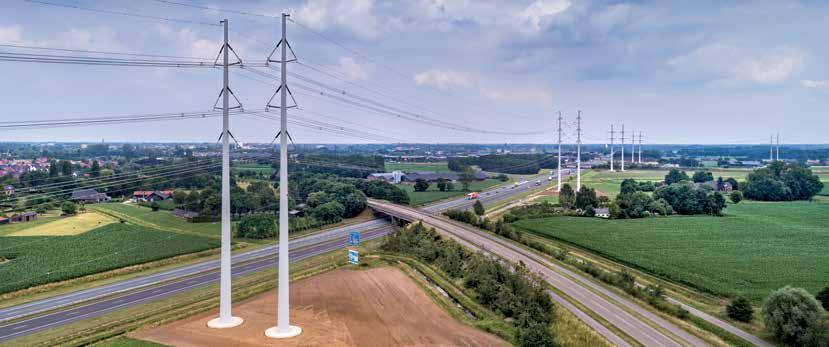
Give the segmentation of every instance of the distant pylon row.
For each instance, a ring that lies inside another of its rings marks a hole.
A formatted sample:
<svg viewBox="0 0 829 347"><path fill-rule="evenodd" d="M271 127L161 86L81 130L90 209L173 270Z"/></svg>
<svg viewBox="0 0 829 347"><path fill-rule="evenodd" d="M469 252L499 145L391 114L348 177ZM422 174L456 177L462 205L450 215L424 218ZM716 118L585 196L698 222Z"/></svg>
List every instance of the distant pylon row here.
<svg viewBox="0 0 829 347"><path fill-rule="evenodd" d="M638 159L636 156L637 152L636 139L636 134L632 130L630 133L630 142L631 146L630 153L630 163L633 164L637 163L642 164L642 143L643 135L641 130L638 135ZM616 132L613 124L611 124L610 133L610 171L615 171L614 160L615 162L615 142L616 138L615 136ZM625 171L625 129L624 124L622 124L620 134L621 146L620 171Z"/></svg>

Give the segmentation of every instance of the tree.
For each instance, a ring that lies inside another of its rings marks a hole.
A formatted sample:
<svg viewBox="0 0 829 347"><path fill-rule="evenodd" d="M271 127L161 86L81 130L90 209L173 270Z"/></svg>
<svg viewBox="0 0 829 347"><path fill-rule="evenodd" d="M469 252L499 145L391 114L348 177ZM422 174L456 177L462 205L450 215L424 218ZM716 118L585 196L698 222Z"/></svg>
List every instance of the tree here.
<svg viewBox="0 0 829 347"><path fill-rule="evenodd" d="M430 185L429 182L424 179L420 178L418 178L415 183L414 186L414 190L417 192L422 192L427 191Z"/></svg>
<svg viewBox="0 0 829 347"><path fill-rule="evenodd" d="M173 193L173 200L176 205L183 205L187 199L188 194L186 191L182 190L175 190Z"/></svg>
<svg viewBox="0 0 829 347"><path fill-rule="evenodd" d="M159 210L160 208L158 202L154 201L151 204L151 210L154 211L154 212Z"/></svg>
<svg viewBox="0 0 829 347"><path fill-rule="evenodd" d="M56 161L52 160L49 163L49 170L48 168L49 177L57 177L59 173L59 169Z"/></svg>
<svg viewBox="0 0 829 347"><path fill-rule="evenodd" d="M623 180L620 186L621 189L620 194L627 194L632 193L639 190L639 185L634 179L628 178Z"/></svg>
<svg viewBox="0 0 829 347"><path fill-rule="evenodd" d="M307 205L312 208L315 208L333 199L329 195L329 194L323 191L318 191L308 194L306 201Z"/></svg>
<svg viewBox="0 0 829 347"><path fill-rule="evenodd" d="M476 200L475 204L473 205L473 209L476 215L481 216L485 215L485 209L483 205L480 200Z"/></svg>
<svg viewBox="0 0 829 347"><path fill-rule="evenodd" d="M743 195L742 192L738 191L735 190L730 193L730 198L734 204L738 204L743 199Z"/></svg>
<svg viewBox="0 0 829 347"><path fill-rule="evenodd" d="M345 212L345 207L340 203L336 201L329 201L313 209L311 213L312 217L317 220L323 222L336 222L340 220Z"/></svg>
<svg viewBox="0 0 829 347"><path fill-rule="evenodd" d="M350 218L358 215L366 209L367 205L367 201L366 196L361 192L355 189L355 191L347 195L343 198L340 201L344 207L344 212L343 217Z"/></svg>
<svg viewBox="0 0 829 347"><path fill-rule="evenodd" d="M243 216L237 228L237 236L240 237L255 239L262 239L275 237L277 233L277 223L275 214L269 213L257 213Z"/></svg>
<svg viewBox="0 0 829 347"><path fill-rule="evenodd" d="M816 299L821 302L822 306L825 310L829 310L829 287L826 287L815 295Z"/></svg>
<svg viewBox="0 0 829 347"><path fill-rule="evenodd" d="M682 171L675 168L670 170L668 174L665 177L665 183L669 185L675 183L687 180L689 179L687 174L683 171Z"/></svg>
<svg viewBox="0 0 829 347"><path fill-rule="evenodd" d="M571 209L575 206L576 202L576 197L575 193L572 188L568 183L563 184L560 192L559 193L559 201L562 207L566 209Z"/></svg>
<svg viewBox="0 0 829 347"><path fill-rule="evenodd" d="M580 209L585 209L589 207L594 208L598 207L599 203L595 190L593 188L589 188L583 185L579 192L576 193L576 197L575 206Z"/></svg>
<svg viewBox="0 0 829 347"><path fill-rule="evenodd" d="M446 191L446 186L447 180L442 178L439 178L437 182L437 187L440 192Z"/></svg>
<svg viewBox="0 0 829 347"><path fill-rule="evenodd" d="M101 173L101 168L99 163L98 160L93 160L92 163L90 172L90 176L95 177L99 177Z"/></svg>
<svg viewBox="0 0 829 347"><path fill-rule="evenodd" d="M738 321L743 322L750 322L752 319L754 311L749 300L742 296L741 296L731 301L731 302L726 308L726 312L729 317Z"/></svg>
<svg viewBox="0 0 829 347"><path fill-rule="evenodd" d="M714 180L713 174L710 172L702 171L698 171L694 173L692 178L693 182L698 183L708 182Z"/></svg>
<svg viewBox="0 0 829 347"><path fill-rule="evenodd" d="M461 183L464 191L468 191L470 183L475 180L475 170L471 167L467 166L459 173L459 177L458 179Z"/></svg>
<svg viewBox="0 0 829 347"><path fill-rule="evenodd" d="M73 202L69 201L65 201L61 206L61 209L64 215L73 215L77 213L77 205Z"/></svg>
<svg viewBox="0 0 829 347"><path fill-rule="evenodd" d="M818 176L813 174L811 170L803 166L796 164L784 164L780 162L774 162L767 167L756 170L748 175L747 180L742 190L746 198L757 200L768 201L809 200L815 195L823 189L823 184Z"/></svg>
<svg viewBox="0 0 829 347"><path fill-rule="evenodd" d="M60 160L60 170L62 175L65 176L71 176L72 174L72 165L70 161L66 160L62 160L61 162Z"/></svg>
<svg viewBox="0 0 829 347"><path fill-rule="evenodd" d="M804 337L816 327L822 314L820 304L805 289L786 286L771 293L763 302L763 314L766 329L781 342L793 345L805 345Z"/></svg>
<svg viewBox="0 0 829 347"><path fill-rule="evenodd" d="M740 189L740 187L736 179L732 177L730 177L725 179L725 182L731 185L732 190L736 190L735 191Z"/></svg>

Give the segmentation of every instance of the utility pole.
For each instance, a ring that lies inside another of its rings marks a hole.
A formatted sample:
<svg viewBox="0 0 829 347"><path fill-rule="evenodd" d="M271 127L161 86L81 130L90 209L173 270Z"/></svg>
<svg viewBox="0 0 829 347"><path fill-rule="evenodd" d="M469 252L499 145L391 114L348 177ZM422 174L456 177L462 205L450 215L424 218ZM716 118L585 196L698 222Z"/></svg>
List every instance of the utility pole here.
<svg viewBox="0 0 829 347"><path fill-rule="evenodd" d="M230 328L242 324L242 318L232 316L231 289L231 245L230 194L229 125L229 98L230 94L229 81L229 65L228 20L224 18L224 44L222 48L223 62L223 87L222 91L223 101L222 160L221 215L221 228L220 275L220 310L219 317L209 321L207 325L211 328Z"/></svg>
<svg viewBox="0 0 829 347"><path fill-rule="evenodd" d="M635 139L635 132L631 131L631 164L635 164L635 154L636 150Z"/></svg>
<svg viewBox="0 0 829 347"><path fill-rule="evenodd" d="M773 135L770 135L770 153L769 151L770 156L769 160L770 162L774 161L773 151L774 149L774 140Z"/></svg>
<svg viewBox="0 0 829 347"><path fill-rule="evenodd" d="M580 191L581 185L581 160L580 156L581 134L581 112L579 109L577 119L577 185L576 192Z"/></svg>
<svg viewBox="0 0 829 347"><path fill-rule="evenodd" d="M639 137L639 144L638 159L638 163L641 164L642 162L642 133L640 130Z"/></svg>
<svg viewBox="0 0 829 347"><path fill-rule="evenodd" d="M288 90L287 81L287 52L289 48L286 37L286 24L289 14L282 13L282 38L277 46L281 45L281 62L280 109L280 151L279 198L279 229L278 262L278 306L277 325L266 330L265 335L272 338L288 338L300 335L303 329L290 325L289 318L289 247L289 238L288 189L289 185L288 174L288 154L287 103Z"/></svg>
<svg viewBox="0 0 829 347"><path fill-rule="evenodd" d="M611 125L610 138L610 146L611 144L610 153L610 171L614 173L614 154L615 156L614 149L614 134L615 136L614 127L612 123Z"/></svg>
<svg viewBox="0 0 829 347"><path fill-rule="evenodd" d="M560 192L561 190L561 178L562 180L561 171L561 159L562 131L561 124L562 120L561 111L558 111L558 154L557 177L557 191Z"/></svg>
<svg viewBox="0 0 829 347"><path fill-rule="evenodd" d="M624 172L625 170L624 164L625 162L625 155L624 148L625 150L624 142L625 138L624 133L625 133L624 128L624 124L622 124L621 135L621 171Z"/></svg>
<svg viewBox="0 0 829 347"><path fill-rule="evenodd" d="M777 133L776 140L776 160L779 161L780 159L779 155L780 141L780 135L781 134Z"/></svg>

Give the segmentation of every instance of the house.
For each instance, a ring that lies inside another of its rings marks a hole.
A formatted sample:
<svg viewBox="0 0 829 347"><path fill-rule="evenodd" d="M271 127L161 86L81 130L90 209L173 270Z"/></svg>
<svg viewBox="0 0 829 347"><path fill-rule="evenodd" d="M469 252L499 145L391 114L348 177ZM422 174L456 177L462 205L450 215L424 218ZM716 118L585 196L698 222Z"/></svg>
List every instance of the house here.
<svg viewBox="0 0 829 347"><path fill-rule="evenodd" d="M150 202L166 200L172 198L173 191L168 190L163 191L135 191L133 194L133 201L146 201Z"/></svg>
<svg viewBox="0 0 829 347"><path fill-rule="evenodd" d="M81 189L73 191L71 196L71 200L86 203L95 203L109 201L112 199L104 193L100 193L93 189Z"/></svg>
<svg viewBox="0 0 829 347"><path fill-rule="evenodd" d="M8 218L4 217L0 217L0 225L9 224L10 220Z"/></svg>
<svg viewBox="0 0 829 347"><path fill-rule="evenodd" d="M727 182L723 182L722 187L719 187L717 181L712 180L710 181L698 183L694 183L695 188L700 188L709 189L712 191L730 192L734 189L731 184Z"/></svg>
<svg viewBox="0 0 829 347"><path fill-rule="evenodd" d="M29 222L30 221L36 220L38 215L36 212L24 212L26 213L17 214L12 216L10 222L13 223Z"/></svg>
<svg viewBox="0 0 829 347"><path fill-rule="evenodd" d="M11 185L5 185L4 187L4 191L7 196L10 196L15 194L15 187Z"/></svg>
<svg viewBox="0 0 829 347"><path fill-rule="evenodd" d="M599 218L603 218L607 219L610 218L609 208L595 208L594 211L595 212L594 216Z"/></svg>
<svg viewBox="0 0 829 347"><path fill-rule="evenodd" d="M370 174L367 178L369 180L383 180L392 183L397 184L401 182L403 175L402 171L394 171L390 173L374 173Z"/></svg>

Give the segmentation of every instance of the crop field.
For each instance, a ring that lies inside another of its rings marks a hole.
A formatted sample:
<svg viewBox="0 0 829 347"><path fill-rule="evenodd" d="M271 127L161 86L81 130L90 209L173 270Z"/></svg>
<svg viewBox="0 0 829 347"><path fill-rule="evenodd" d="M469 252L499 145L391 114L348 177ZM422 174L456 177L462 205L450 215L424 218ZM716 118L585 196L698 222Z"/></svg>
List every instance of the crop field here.
<svg viewBox="0 0 829 347"><path fill-rule="evenodd" d="M582 185L595 189L611 197L615 197L619 192L621 183L624 179L632 178L638 181L651 181L658 182L663 181L665 176L670 170L627 170L624 172L612 172L604 170L601 171L591 170L582 174ZM710 170L715 178L720 176L724 178L732 177L738 180L743 180L751 170L743 169L716 169ZM567 181L573 186L576 181L576 177L572 174ZM685 171L689 176L693 175L693 171Z"/></svg>
<svg viewBox="0 0 829 347"><path fill-rule="evenodd" d="M450 171L448 167L446 162L421 163L413 162L385 162L385 171L388 172L396 171L397 170L405 172L427 171L442 172L446 172Z"/></svg>
<svg viewBox="0 0 829 347"><path fill-rule="evenodd" d="M114 223L75 236L0 237L0 257L10 260L0 265L0 294L52 282L59 281L188 253L214 248L220 245L217 239L195 235L164 231L128 224Z"/></svg>
<svg viewBox="0 0 829 347"><path fill-rule="evenodd" d="M772 290L788 285L803 287L814 293L826 286L829 276L829 203L790 202L778 203L744 202L736 205L728 205L725 217L697 216L679 216L625 220L605 220L597 218L561 217L519 221L515 225L527 231L577 246L656 275L716 294L729 296L743 294L758 302Z"/></svg>
<svg viewBox="0 0 829 347"><path fill-rule="evenodd" d="M15 233L20 232L27 229L32 228L58 220L60 218L56 213L51 215L39 215L37 220L29 222L23 223L12 223L8 224L0 225L0 236L3 236Z"/></svg>
<svg viewBox="0 0 829 347"><path fill-rule="evenodd" d="M88 205L87 209L93 210L125 221L132 224L155 229L182 233L195 234L215 238L220 238L220 223L189 223L184 220L173 215L167 211L153 211L149 208L135 205L131 205L116 203Z"/></svg>
<svg viewBox="0 0 829 347"><path fill-rule="evenodd" d="M117 222L117 220L109 216L93 212L88 213L83 213L70 217L65 217L42 224L35 225L21 230L6 234L5 236L57 236L78 235L109 224ZM24 226L28 223L22 223Z"/></svg>
<svg viewBox="0 0 829 347"><path fill-rule="evenodd" d="M471 182L469 186L469 191L463 191L460 183L455 183L454 185L456 190L443 192L439 191L436 184L432 183L427 191L423 192L415 192L412 184L398 184L397 186L404 190L410 196L410 204L413 206L418 206L444 199L457 196L462 196L470 192L481 191L499 184L504 183L499 180L493 179L485 179L487 180Z"/></svg>

